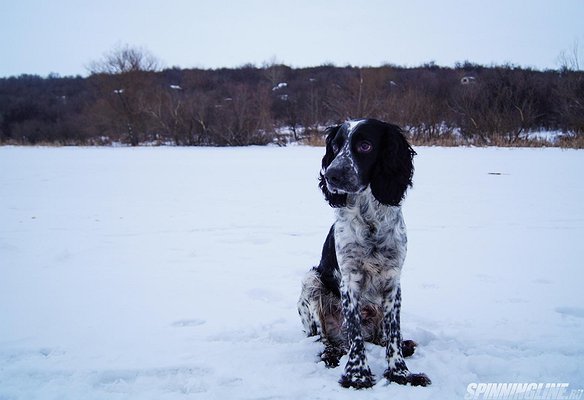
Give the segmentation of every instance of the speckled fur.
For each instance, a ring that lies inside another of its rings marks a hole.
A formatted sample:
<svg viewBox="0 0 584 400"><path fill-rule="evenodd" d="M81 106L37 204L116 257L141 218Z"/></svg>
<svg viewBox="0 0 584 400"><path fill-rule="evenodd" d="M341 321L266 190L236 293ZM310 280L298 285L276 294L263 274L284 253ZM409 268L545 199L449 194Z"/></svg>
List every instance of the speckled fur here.
<svg viewBox="0 0 584 400"><path fill-rule="evenodd" d="M407 244L406 228L399 203L411 181L413 170L411 162L414 153L408 145L402 146L410 155L401 158L411 165L403 169L409 176L399 196L390 200L374 195L368 176L373 175L368 171L362 171L364 165L377 171L384 171L369 160L357 159L343 166L355 153L352 141L354 137L368 137L378 147L394 145L392 140L385 140L384 135L399 134L403 138L400 131L388 133L386 127L397 128L374 120L361 120L357 122L350 122L329 133L327 146L334 140L341 144L337 154L325 155L321 177L321 188L335 210L335 222L324 245L321 263L306 275L298 304L298 308L304 328L308 336L319 335L324 345L324 350L320 357L328 367L336 367L339 363L341 356L348 353L348 358L340 382L343 387L366 388L376 383L367 361L364 342L369 341L386 347L388 367L384 375L388 380L403 384L426 385L431 382L424 374L412 374L408 371L402 351L402 339L400 329L400 309L401 303L400 274L406 256ZM346 186L339 188L329 182L323 182L329 165L346 170ZM395 150L377 151L373 156L381 158ZM386 180L399 180L387 175ZM375 188L376 193L384 193L380 188ZM343 188L351 188L348 193Z"/></svg>

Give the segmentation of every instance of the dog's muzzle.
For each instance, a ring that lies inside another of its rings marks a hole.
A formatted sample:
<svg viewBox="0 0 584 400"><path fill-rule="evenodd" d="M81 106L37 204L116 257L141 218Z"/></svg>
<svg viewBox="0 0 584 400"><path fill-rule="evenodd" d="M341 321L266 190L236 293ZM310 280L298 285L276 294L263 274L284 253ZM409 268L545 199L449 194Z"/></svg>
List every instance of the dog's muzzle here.
<svg viewBox="0 0 584 400"><path fill-rule="evenodd" d="M332 166L332 164L326 170L324 175L328 190L333 193L355 193L361 191L361 185L359 181L359 178L352 168Z"/></svg>

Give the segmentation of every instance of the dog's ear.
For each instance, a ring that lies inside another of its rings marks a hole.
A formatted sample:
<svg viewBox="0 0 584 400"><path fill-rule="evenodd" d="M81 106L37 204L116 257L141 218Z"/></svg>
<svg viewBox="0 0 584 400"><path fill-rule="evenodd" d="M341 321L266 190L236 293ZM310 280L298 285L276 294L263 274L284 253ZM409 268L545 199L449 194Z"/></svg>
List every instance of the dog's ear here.
<svg viewBox="0 0 584 400"><path fill-rule="evenodd" d="M382 204L394 206L399 206L404 196L407 189L412 186L412 180L414 169L413 162L413 158L416 154L407 141L402 130L398 126L390 124L386 124L385 131L382 138L382 146L377 159L371 178L370 184L373 196Z"/></svg>
<svg viewBox="0 0 584 400"><path fill-rule="evenodd" d="M347 194L332 194L327 188L324 176L327 167L331 164L335 157L332 147L332 142L341 126L341 125L329 126L325 131L326 137L326 147L325 154L322 159L322 164L319 176L319 187L323 193L327 201L331 207L344 207L346 203Z"/></svg>

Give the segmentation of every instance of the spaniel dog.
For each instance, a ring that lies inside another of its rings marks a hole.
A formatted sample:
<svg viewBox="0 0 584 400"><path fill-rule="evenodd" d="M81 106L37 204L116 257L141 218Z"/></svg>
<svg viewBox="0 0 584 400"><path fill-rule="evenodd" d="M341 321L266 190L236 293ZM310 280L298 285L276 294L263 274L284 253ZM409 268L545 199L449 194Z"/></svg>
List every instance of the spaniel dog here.
<svg viewBox="0 0 584 400"><path fill-rule="evenodd" d="M327 128L326 153L322 160L319 185L326 199L335 210L335 220L324 243L320 264L309 272L303 282L298 308L306 334L310 336L319 335L324 347L320 357L327 367L336 367L344 354L348 353L348 359L340 383L343 387L366 388L373 386L375 379L368 365L365 350L365 340L386 347L387 369L383 375L391 382L421 386L429 385L432 381L424 374L414 374L409 372L403 357L413 354L416 344L412 341L402 341L400 330L400 275L406 254L407 241L406 230L400 205L406 191L412 184L414 152L398 126L371 119L344 122L346 123Z"/></svg>

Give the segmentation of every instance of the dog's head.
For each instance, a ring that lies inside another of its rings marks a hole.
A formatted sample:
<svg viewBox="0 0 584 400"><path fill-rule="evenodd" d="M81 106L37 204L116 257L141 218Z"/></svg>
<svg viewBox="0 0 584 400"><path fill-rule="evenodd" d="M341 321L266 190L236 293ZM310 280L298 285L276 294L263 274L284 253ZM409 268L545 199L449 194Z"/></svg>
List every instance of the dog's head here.
<svg viewBox="0 0 584 400"><path fill-rule="evenodd" d="M322 160L322 169L320 173L319 185L330 205L334 207L342 207L346 205L347 194L358 193L370 187L373 195L382 204L394 206L398 206L403 198L408 187L412 185L414 151L407 141L402 131L398 126L372 119L350 121L327 128L326 153Z"/></svg>

